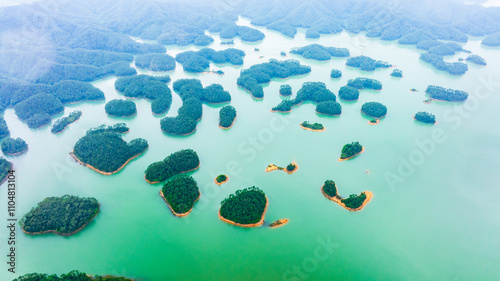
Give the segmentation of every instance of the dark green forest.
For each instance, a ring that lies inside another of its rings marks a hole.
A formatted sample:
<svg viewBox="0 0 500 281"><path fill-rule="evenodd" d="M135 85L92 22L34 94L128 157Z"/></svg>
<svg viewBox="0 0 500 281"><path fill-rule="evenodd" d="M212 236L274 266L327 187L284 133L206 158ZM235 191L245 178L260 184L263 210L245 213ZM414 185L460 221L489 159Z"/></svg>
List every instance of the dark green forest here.
<svg viewBox="0 0 500 281"><path fill-rule="evenodd" d="M324 128L324 126L322 124L318 123L312 123L312 124L307 121L303 121L305 122L301 123L301 126L314 130L323 130Z"/></svg>
<svg viewBox="0 0 500 281"><path fill-rule="evenodd" d="M240 37L242 41L255 42L261 40L266 36L263 33L256 29L251 28L246 26L241 26L237 25L233 22L228 20L222 20L210 26L208 30L211 32L218 32L220 37L224 39L231 39L235 37Z"/></svg>
<svg viewBox="0 0 500 281"><path fill-rule="evenodd" d="M130 159L144 152L149 146L147 141L140 138L132 140L128 143L122 139L121 132L123 132L123 127L97 127L87 131L86 135L79 139L75 145L73 152L78 159L84 163L92 166L100 171L108 173L112 173L116 171Z"/></svg>
<svg viewBox="0 0 500 281"><path fill-rule="evenodd" d="M0 182L3 182L6 178L7 177L9 172L12 168L12 164L3 157L0 157Z"/></svg>
<svg viewBox="0 0 500 281"><path fill-rule="evenodd" d="M5 155L13 155L18 154L25 151L28 147L27 143L22 139L20 138L15 138L17 139L11 138L6 138L4 139L3 139L0 146L2 151Z"/></svg>
<svg viewBox="0 0 500 281"><path fill-rule="evenodd" d="M137 55L135 58L135 65L140 68L147 69L154 71L170 71L175 69L176 64L175 59L171 56L167 54L162 54L152 53L154 54L149 54Z"/></svg>
<svg viewBox="0 0 500 281"><path fill-rule="evenodd" d="M14 281L132 281L134 280L122 277L112 276L99 276L97 275L93 277L85 273L74 270L66 274L62 274L58 276L57 274L51 274L51 275L40 273L31 273L25 274L13 280Z"/></svg>
<svg viewBox="0 0 500 281"><path fill-rule="evenodd" d="M433 124L436 123L435 115L432 114L427 112L417 112L414 117L415 120L425 123Z"/></svg>
<svg viewBox="0 0 500 281"><path fill-rule="evenodd" d="M384 105L380 103L376 102L368 102L364 104L363 104L361 108L362 113L371 117L377 118L381 118L385 116L387 113L387 107Z"/></svg>
<svg viewBox="0 0 500 281"><path fill-rule="evenodd" d="M352 142L352 143L344 145L341 153L340 159L345 159L353 156L361 152L363 148L362 145L359 144L359 142Z"/></svg>
<svg viewBox="0 0 500 281"><path fill-rule="evenodd" d="M344 48L327 47L317 44L313 44L302 47L292 49L289 53L300 55L308 59L313 59L322 61L323 60L330 60L331 57L349 57L350 53L348 49Z"/></svg>
<svg viewBox="0 0 500 281"><path fill-rule="evenodd" d="M198 51L188 51L180 53L176 55L175 60L181 64L182 64L184 71L191 72L202 72L206 71L209 67L211 62L219 64L228 63L235 65L243 65L243 57L245 56L245 52L238 49L230 48L223 50L216 51L212 49L208 48L204 48Z"/></svg>
<svg viewBox="0 0 500 281"><path fill-rule="evenodd" d="M52 118L49 114L45 113L37 113L30 117L26 122L29 128L34 129L40 128L47 125L51 123L52 119Z"/></svg>
<svg viewBox="0 0 500 281"><path fill-rule="evenodd" d="M53 125L51 129L51 132L55 134L60 133L69 125L75 122L81 117L82 113L82 112L77 110L70 113L67 117L63 117L57 120Z"/></svg>
<svg viewBox="0 0 500 281"><path fill-rule="evenodd" d="M50 231L54 231L63 234L70 234L79 229L89 222L99 211L99 203L95 198L87 197L81 197L70 195L65 195L61 197L47 197L29 212L23 216L19 223L24 231L31 233Z"/></svg>
<svg viewBox="0 0 500 281"><path fill-rule="evenodd" d="M230 195L221 202L221 206L219 212L222 217L233 222L241 224L252 224L260 221L266 206L266 197L264 192L257 187L253 186L242 190L238 190L233 194Z"/></svg>
<svg viewBox="0 0 500 281"><path fill-rule="evenodd" d="M49 94L44 94L40 93L32 96L16 104L14 108L17 116L22 120L27 120L33 116L37 114L43 114L54 115L59 113L63 111L64 107L60 100L53 95Z"/></svg>
<svg viewBox="0 0 500 281"><path fill-rule="evenodd" d="M156 182L161 182L166 180L170 178L175 175L192 170L196 168L200 165L200 161L197 154L194 150L190 149L184 149L173 153L166 157L164 160L153 163L148 166L145 172L145 179L151 183Z"/></svg>
<svg viewBox="0 0 500 281"><path fill-rule="evenodd" d="M9 130L6 122L2 115L1 117L0 115L0 139L1 139L11 134Z"/></svg>
<svg viewBox="0 0 500 281"><path fill-rule="evenodd" d="M338 102L332 101L325 101L317 104L316 108L316 112L320 114L335 116L340 115L342 112L342 107Z"/></svg>
<svg viewBox="0 0 500 281"><path fill-rule="evenodd" d="M337 69L332 69L330 75L330 77L335 79L337 78L341 78L342 76L342 71Z"/></svg>
<svg viewBox="0 0 500 281"><path fill-rule="evenodd" d="M286 97L292 95L292 87L288 84L285 84L281 85L279 90L279 94Z"/></svg>
<svg viewBox="0 0 500 281"><path fill-rule="evenodd" d="M403 73L402 70L398 69L394 69L390 75L391 76L401 78L403 77Z"/></svg>
<svg viewBox="0 0 500 281"><path fill-rule="evenodd" d="M337 197L338 195L338 193L335 182L332 180L326 180L323 186L323 192L329 196L332 197Z"/></svg>
<svg viewBox="0 0 500 281"><path fill-rule="evenodd" d="M454 90L449 88L440 87L440 86L429 85L426 91L430 98L439 100L448 101L458 102L467 100L468 96L468 93L463 91L458 90Z"/></svg>
<svg viewBox="0 0 500 281"><path fill-rule="evenodd" d="M231 127L237 115L236 109L232 106L225 106L219 110L219 126L223 128L227 128Z"/></svg>
<svg viewBox="0 0 500 281"><path fill-rule="evenodd" d="M382 83L379 81L375 79L366 78L362 77L359 77L354 79L350 79L347 84L349 86L358 89L358 90L365 89L381 90L382 88Z"/></svg>
<svg viewBox="0 0 500 281"><path fill-rule="evenodd" d="M365 56L360 56L347 58L346 65L352 67L358 68L364 71L373 71L378 68L387 68L392 66L388 63L384 61L375 60L369 57Z"/></svg>
<svg viewBox="0 0 500 281"><path fill-rule="evenodd" d="M354 101L359 99L359 90L355 88L348 86L342 86L339 90L339 98L346 101Z"/></svg>
<svg viewBox="0 0 500 281"><path fill-rule="evenodd" d="M468 67L467 64L460 62L455 62L451 63L444 61L443 56L427 52L429 53L422 53L420 56L420 60L421 60L432 65L432 66L438 70L445 71L453 75L461 75L468 71Z"/></svg>
<svg viewBox="0 0 500 281"><path fill-rule="evenodd" d="M364 202L366 199L366 194L363 192L359 194L361 195L352 194L347 198L341 200L342 204L343 202L346 207L353 209L359 208Z"/></svg>
<svg viewBox="0 0 500 281"><path fill-rule="evenodd" d="M163 187L162 190L163 195L172 209L173 209L175 213L181 214L185 213L189 211L193 208L195 202L200 195L199 189L195 180L190 176L180 176L174 178L166 183Z"/></svg>
<svg viewBox="0 0 500 281"><path fill-rule="evenodd" d="M483 66L487 65L486 61L481 57L477 55L470 55L466 58L466 62L467 61L474 63L478 65L483 65Z"/></svg>
<svg viewBox="0 0 500 281"><path fill-rule="evenodd" d="M106 115L107 114L112 116L123 117L128 117L133 116L137 114L137 110L136 105L133 101L129 100L115 99L106 103L105 108Z"/></svg>
<svg viewBox="0 0 500 281"><path fill-rule="evenodd" d="M276 106L271 109L274 111L283 112L287 112L291 110L293 106L298 105L305 101L309 101L317 104L329 101L335 102L336 98L335 94L328 89L326 87L325 83L321 82L303 82L301 89L297 93L296 98L289 100L283 100Z"/></svg>

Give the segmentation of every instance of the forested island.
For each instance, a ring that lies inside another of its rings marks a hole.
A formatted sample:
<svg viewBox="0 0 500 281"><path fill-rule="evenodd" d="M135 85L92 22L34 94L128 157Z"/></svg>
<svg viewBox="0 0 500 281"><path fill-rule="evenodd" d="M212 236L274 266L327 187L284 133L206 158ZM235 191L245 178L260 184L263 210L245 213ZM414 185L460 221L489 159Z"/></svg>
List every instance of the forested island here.
<svg viewBox="0 0 500 281"><path fill-rule="evenodd" d="M1 117L0 115L0 139L1 139L11 134L9 130L6 122L2 115Z"/></svg>
<svg viewBox="0 0 500 281"><path fill-rule="evenodd" d="M375 79L366 78L362 77L358 77L358 78L348 80L347 86L349 86L359 90L366 89L381 90L382 88L382 83L379 81Z"/></svg>
<svg viewBox="0 0 500 281"><path fill-rule="evenodd" d="M291 60L279 61L272 58L270 61L265 63L254 65L248 69L240 71L240 76L237 80L237 85L249 91L254 98L258 99L262 99L264 95L263 88L260 84L270 82L272 78L287 78L292 76L305 74L311 72L311 67L309 66L301 65L299 61Z"/></svg>
<svg viewBox="0 0 500 281"><path fill-rule="evenodd" d="M116 99L109 101L105 106L105 113L111 116L122 117L131 117L137 114L137 110L136 105L133 101L129 100Z"/></svg>
<svg viewBox="0 0 500 281"><path fill-rule="evenodd" d="M310 124L308 121L305 121L299 125L304 129L314 131L324 131L325 129L325 128L322 124L318 123L316 123Z"/></svg>
<svg viewBox="0 0 500 281"><path fill-rule="evenodd" d="M276 170L280 170L285 172L289 174L296 172L298 169L298 164L294 162L289 164L285 167L285 168L277 166L274 164L272 164L268 165L265 171L268 172L270 172Z"/></svg>
<svg viewBox="0 0 500 281"><path fill-rule="evenodd" d="M66 274L62 274L59 276L56 274L52 274L50 275L42 273L30 273L22 275L17 278L13 279L13 281L70 281L68 280L75 281L132 281L134 280L123 277L111 276L112 275L102 276L97 275L93 277L83 272L81 272L74 270Z"/></svg>
<svg viewBox="0 0 500 281"><path fill-rule="evenodd" d="M204 48L198 51L188 51L180 53L176 55L175 60L181 64L182 64L184 71L197 73L206 71L209 67L211 62L219 64L228 63L235 65L243 65L243 57L245 56L245 52L238 49L230 48L223 50L216 51L212 49L208 48Z"/></svg>
<svg viewBox="0 0 500 281"><path fill-rule="evenodd" d="M305 82L297 93L296 98L289 100L284 100L279 104L275 107L272 108L272 111L285 112L290 112L293 106L299 105L305 101L309 101L318 104L329 101L336 102L336 97L334 93L329 90L323 82ZM328 107L325 104L324 107Z"/></svg>
<svg viewBox="0 0 500 281"><path fill-rule="evenodd" d="M361 108L361 112L366 115L377 119L377 120L383 117L387 114L387 110L386 106L380 103L376 102L368 102L364 104L363 104Z"/></svg>
<svg viewBox="0 0 500 281"><path fill-rule="evenodd" d="M335 79L337 78L341 78L342 76L342 71L337 69L332 69L330 75L330 77Z"/></svg>
<svg viewBox="0 0 500 281"><path fill-rule="evenodd" d="M35 128L39 128L48 124L51 122L51 116L59 113L63 111L64 107L60 100L53 95L40 93L32 96L16 104L14 108L17 116L22 120L26 121L29 127L33 129Z"/></svg>
<svg viewBox="0 0 500 281"><path fill-rule="evenodd" d="M237 113L235 108L231 106L225 106L219 110L219 127L223 129L228 129L232 127L237 116Z"/></svg>
<svg viewBox="0 0 500 281"><path fill-rule="evenodd" d="M154 71L170 71L175 69L176 63L175 59L171 56L167 54L151 53L153 54L147 54L139 55L135 57L135 65L140 68L147 69Z"/></svg>
<svg viewBox="0 0 500 281"><path fill-rule="evenodd" d="M432 114L427 112L417 112L414 117L415 120L425 123L434 124L436 123L435 115Z"/></svg>
<svg viewBox="0 0 500 281"><path fill-rule="evenodd" d="M344 48L327 47L317 44L313 44L302 47L292 49L289 53L300 55L308 59L313 59L322 61L326 60L330 60L331 57L349 57L350 53L348 49Z"/></svg>
<svg viewBox="0 0 500 281"><path fill-rule="evenodd" d="M284 84L280 86L279 93L282 96L287 97L292 95L292 87L288 84Z"/></svg>
<svg viewBox="0 0 500 281"><path fill-rule="evenodd" d="M215 183L218 185L220 185L227 182L229 179L230 178L226 175L223 174L219 175L215 178Z"/></svg>
<svg viewBox="0 0 500 281"><path fill-rule="evenodd" d="M171 81L170 76L160 76L138 75L120 78L115 81L115 89L120 92L126 97L131 98L143 98L152 101L151 105L152 113L158 115L167 112L170 108L172 101L171 89L165 84Z"/></svg>
<svg viewBox="0 0 500 281"><path fill-rule="evenodd" d="M10 170L12 169L12 164L3 157L0 157L0 184L2 183L6 180Z"/></svg>
<svg viewBox="0 0 500 281"><path fill-rule="evenodd" d="M339 157L339 161L342 161L350 159L358 155L364 151L364 148L358 143L360 142L352 142L351 144L347 144L343 146L340 158Z"/></svg>
<svg viewBox="0 0 500 281"><path fill-rule="evenodd" d="M486 61L481 57L477 55L469 55L466 59L466 61L469 61L478 65L483 65L483 66L487 65Z"/></svg>
<svg viewBox="0 0 500 281"><path fill-rule="evenodd" d="M153 184L161 182L166 180L177 174L188 172L197 169L200 165L200 161L197 154L194 150L190 149L184 149L173 153L166 157L164 160L153 163L148 166L145 172L145 179L148 183Z"/></svg>
<svg viewBox="0 0 500 281"><path fill-rule="evenodd" d="M195 180L190 176L181 176L172 179L165 184L160 192L161 197L164 199L174 215L178 217L182 217L186 216L191 212L195 202L200 198L200 194L199 189Z"/></svg>
<svg viewBox="0 0 500 281"><path fill-rule="evenodd" d="M245 26L236 25L234 22L228 20L224 20L217 23L213 24L209 27L209 32L219 32L219 36L224 39L231 39L237 36L241 38L242 41L254 42L262 40L266 36L262 32L256 29Z"/></svg>
<svg viewBox="0 0 500 281"><path fill-rule="evenodd" d="M438 70L445 71L453 75L461 75L468 71L468 67L467 64L460 62L455 62L451 63L444 61L443 56L428 52L429 53L422 53L420 56L420 60L421 60L432 65L432 66Z"/></svg>
<svg viewBox="0 0 500 281"><path fill-rule="evenodd" d="M327 180L321 188L321 191L326 198L335 202L350 211L357 211L362 209L371 199L373 195L371 192L367 191L360 193L360 195L353 194L346 198L342 198L338 193L337 188L335 182L331 180Z"/></svg>
<svg viewBox="0 0 500 281"><path fill-rule="evenodd" d="M264 192L257 187L253 186L242 190L238 190L233 194L232 194L221 202L221 206L219 210L219 218L225 222L238 226L247 227L253 227L262 225L264 221L264 218L268 203L267 197L266 197Z"/></svg>
<svg viewBox="0 0 500 281"><path fill-rule="evenodd" d="M28 146L26 142L23 139L19 138L13 139L15 138L6 138L4 139L3 139L0 146L2 151L4 155L8 155L12 156L16 155L20 155L24 153L28 150Z"/></svg>
<svg viewBox="0 0 500 281"><path fill-rule="evenodd" d="M99 203L95 198L87 197L81 197L70 195L65 195L61 197L47 197L28 213L23 216L19 223L24 233L31 234L55 233L61 235L68 236L74 234L82 229L99 213Z"/></svg>
<svg viewBox="0 0 500 281"><path fill-rule="evenodd" d="M322 115L334 116L338 116L341 115L342 110L342 106L337 102L333 101L325 101L317 104L315 112Z"/></svg>
<svg viewBox="0 0 500 281"><path fill-rule="evenodd" d="M127 165L129 161L142 154L149 146L147 141L140 138L132 140L128 143L122 139L121 133L127 132L128 128L123 123L107 127L103 125L99 127L88 130L85 135L77 141L73 150L72 155L79 163L105 175L110 175L119 171Z"/></svg>
<svg viewBox="0 0 500 281"><path fill-rule="evenodd" d="M71 124L75 122L81 117L82 113L82 112L77 110L70 113L67 117L63 117L57 120L53 125L51 129L52 134L57 134L61 133Z"/></svg>
<svg viewBox="0 0 500 281"><path fill-rule="evenodd" d="M365 56L360 56L347 58L346 65L352 67L358 68L364 71L373 71L378 68L388 68L392 66L392 65L384 61L381 61L375 60L369 57Z"/></svg>
<svg viewBox="0 0 500 281"><path fill-rule="evenodd" d="M429 96L432 99L441 101L456 102L461 102L467 100L468 96L468 93L463 91L444 88L439 86L429 85L426 90L426 92Z"/></svg>
<svg viewBox="0 0 500 281"><path fill-rule="evenodd" d="M401 78L403 77L403 73L402 70L398 69L394 69L392 73L389 75L393 77Z"/></svg>
<svg viewBox="0 0 500 281"><path fill-rule="evenodd" d="M350 86L342 86L339 90L339 98L346 101L355 101L359 99L359 90Z"/></svg>

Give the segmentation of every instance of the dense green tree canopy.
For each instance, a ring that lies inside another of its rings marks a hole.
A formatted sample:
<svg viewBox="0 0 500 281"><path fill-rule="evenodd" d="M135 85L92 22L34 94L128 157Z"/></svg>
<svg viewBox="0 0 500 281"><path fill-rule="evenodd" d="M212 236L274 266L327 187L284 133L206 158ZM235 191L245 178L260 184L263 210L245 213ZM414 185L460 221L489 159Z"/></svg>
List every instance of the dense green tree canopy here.
<svg viewBox="0 0 500 281"><path fill-rule="evenodd" d="M183 65L184 70L188 72L202 72L206 71L210 67L210 62L221 64L226 63L230 63L234 65L243 65L243 58L245 55L244 51L232 48L216 51L212 49L208 48L204 48L198 51L188 51L180 53L176 55L175 60Z"/></svg>
<svg viewBox="0 0 500 281"><path fill-rule="evenodd" d="M391 76L400 78L403 77L403 72L399 69L394 69L392 73L390 74Z"/></svg>
<svg viewBox="0 0 500 281"><path fill-rule="evenodd" d="M323 186L323 192L329 196L331 197L335 197L339 195L338 194L335 182L332 180L326 180Z"/></svg>
<svg viewBox="0 0 500 281"><path fill-rule="evenodd" d="M36 94L22 101L15 105L14 109L17 116L22 120L26 120L36 114L44 114L53 115L59 113L63 111L64 107L60 100L53 95L49 94Z"/></svg>
<svg viewBox="0 0 500 281"><path fill-rule="evenodd" d="M9 172L12 168L12 163L8 162L4 157L0 157L0 183L4 181L8 175Z"/></svg>
<svg viewBox="0 0 500 281"><path fill-rule="evenodd" d="M341 200L342 204L343 202L346 207L353 209L359 208L363 204L366 199L366 195L363 191L360 195L353 194L351 195L347 198Z"/></svg>
<svg viewBox="0 0 500 281"><path fill-rule="evenodd" d="M303 121L305 122L301 123L301 126L314 130L323 130L324 128L324 126L322 124L318 123L314 123L312 124L307 121ZM292 169L293 171L293 168Z"/></svg>
<svg viewBox="0 0 500 281"><path fill-rule="evenodd" d="M171 56L167 54L162 54L155 53L151 54L147 54L141 55L136 56L135 61L135 65L140 68L148 69L154 71L169 71L175 69L176 64L175 59Z"/></svg>
<svg viewBox="0 0 500 281"><path fill-rule="evenodd" d="M165 83L171 82L169 76L134 75L134 76L120 78L115 81L115 89L123 93L125 97L136 98L144 98L153 101L151 105L152 112L155 114L163 114L169 110L172 102L172 97L170 88Z"/></svg>
<svg viewBox="0 0 500 281"><path fill-rule="evenodd" d="M479 65L487 65L486 61L481 57L477 55L469 55L466 59L466 60Z"/></svg>
<svg viewBox="0 0 500 281"><path fill-rule="evenodd" d="M136 105L133 101L129 100L116 99L109 101L105 106L105 110L108 115L122 117L127 117L131 116L136 115L137 112Z"/></svg>
<svg viewBox="0 0 500 281"><path fill-rule="evenodd" d="M342 71L337 69L332 69L330 75L331 78L338 78L342 77Z"/></svg>
<svg viewBox="0 0 500 281"><path fill-rule="evenodd" d="M9 135L10 133L10 132L8 128L7 124L3 116L0 116L0 139L1 139Z"/></svg>
<svg viewBox="0 0 500 281"><path fill-rule="evenodd" d="M348 86L342 86L339 90L339 98L346 101L353 101L358 100L359 96L359 90L355 88Z"/></svg>
<svg viewBox="0 0 500 281"><path fill-rule="evenodd" d="M335 115L340 115L342 111L342 107L338 102L332 101L325 101L317 104L316 108L316 112L321 114L328 115L337 116Z"/></svg>
<svg viewBox="0 0 500 281"><path fill-rule="evenodd" d="M420 56L420 60L421 60L432 65L432 66L438 70L445 71L451 74L456 75L461 75L468 71L468 65L460 62L452 62L454 63L445 62L442 56L432 53L422 53Z"/></svg>
<svg viewBox="0 0 500 281"><path fill-rule="evenodd" d="M224 106L219 112L219 126L223 128L227 128L231 127L237 115L236 109L232 106Z"/></svg>
<svg viewBox="0 0 500 281"><path fill-rule="evenodd" d="M115 172L119 169L128 161L134 157L144 152L148 147L148 143L146 140L138 138L133 140L128 143L122 139L122 137L118 131L122 128L107 127L97 127L87 131L86 135L79 139L75 145L73 152L76 157L82 162L91 166L102 172L111 173Z"/></svg>
<svg viewBox="0 0 500 281"><path fill-rule="evenodd" d="M376 118L380 118L386 115L387 114L387 110L386 106L380 103L376 102L368 102L364 104L363 103L361 110L363 113L369 116Z"/></svg>
<svg viewBox="0 0 500 281"><path fill-rule="evenodd" d="M468 96L468 93L463 91L444 88L439 86L429 85L426 91L430 98L446 101L463 101L467 100Z"/></svg>
<svg viewBox="0 0 500 281"><path fill-rule="evenodd" d="M54 231L63 234L70 234L78 230L90 221L99 211L99 203L95 198L74 196L70 195L65 195L61 197L47 197L28 213L24 215L20 222L19 222L23 230L29 233L35 233L49 231Z"/></svg>
<svg viewBox="0 0 500 281"><path fill-rule="evenodd" d="M163 160L153 163L149 165L145 172L145 177L147 181L152 182L161 182L168 179L173 176L178 174L192 170L196 168L200 165L200 161L197 154L194 150L188 149L184 149L179 151L178 151L171 154Z"/></svg>
<svg viewBox="0 0 500 281"><path fill-rule="evenodd" d="M242 190L238 190L233 194L232 194L221 202L220 215L224 218L233 222L241 224L251 224L259 222L265 210L267 200L263 191L258 188L253 186Z"/></svg>
<svg viewBox="0 0 500 281"><path fill-rule="evenodd" d="M317 44L313 44L302 47L291 49L290 53L302 55L305 58L319 60L330 60L331 57L349 57L350 53L348 49L344 48L327 47Z"/></svg>
<svg viewBox="0 0 500 281"><path fill-rule="evenodd" d="M27 150L28 146L26 142L23 139L19 138L13 139L15 138L6 138L2 140L1 144L1 148L2 152L6 155L13 155L21 153Z"/></svg>
<svg viewBox="0 0 500 281"><path fill-rule="evenodd" d="M279 94L283 96L290 96L292 93L292 87L288 84L284 84L282 85L281 85L279 90Z"/></svg>
<svg viewBox="0 0 500 281"><path fill-rule="evenodd" d="M359 144L359 142L352 142L351 144L347 144L343 146L341 155L340 159L345 159L353 156L361 152L363 148L362 145Z"/></svg>
<svg viewBox="0 0 500 281"><path fill-rule="evenodd" d="M379 81L375 79L366 78L362 77L359 77L355 79L350 79L347 84L349 86L360 90L362 89L366 89L381 90L382 88L382 83Z"/></svg>
<svg viewBox="0 0 500 281"><path fill-rule="evenodd" d="M421 122L434 124L436 122L435 115L432 114L427 112L417 112L414 117L414 119Z"/></svg>
<svg viewBox="0 0 500 281"><path fill-rule="evenodd" d="M347 67L348 66L355 67L365 71L372 71L378 68L387 68L392 66L388 63L384 61L378 61L366 56L361 55L363 56L352 57L348 58L346 62Z"/></svg>
<svg viewBox="0 0 500 281"><path fill-rule="evenodd" d="M70 281L68 280L75 281L132 281L134 280L122 277L110 276L99 276L97 275L93 277L85 273L74 270L66 274L62 274L59 276L55 274L50 275L46 274L38 273L31 273L25 274L13 280L14 281Z"/></svg>
<svg viewBox="0 0 500 281"><path fill-rule="evenodd" d="M50 123L52 119L50 115L46 113L36 113L27 120L26 122L29 128L34 129L40 128L46 125L50 124Z"/></svg>
<svg viewBox="0 0 500 281"><path fill-rule="evenodd" d="M51 129L51 132L55 134L60 133L70 124L74 122L79 119L83 112L79 111L73 111L67 117L63 117L57 120L53 125Z"/></svg>
<svg viewBox="0 0 500 281"><path fill-rule="evenodd" d="M162 193L168 203L175 213L180 214L186 213L190 211L193 207L195 202L200 195L199 189L195 180L190 176L181 176L172 179L165 184L162 189Z"/></svg>

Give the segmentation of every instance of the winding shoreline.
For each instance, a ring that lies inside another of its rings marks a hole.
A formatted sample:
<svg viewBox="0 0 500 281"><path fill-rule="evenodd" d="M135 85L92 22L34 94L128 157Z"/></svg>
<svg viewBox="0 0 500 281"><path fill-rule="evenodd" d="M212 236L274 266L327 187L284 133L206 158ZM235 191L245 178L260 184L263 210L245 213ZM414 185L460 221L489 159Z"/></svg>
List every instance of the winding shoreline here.
<svg viewBox="0 0 500 281"><path fill-rule="evenodd" d="M184 171L174 175L174 176L193 171L199 168L201 164L201 161L200 161L197 167L194 168L186 171ZM161 182L163 181L156 181L152 182L147 179L146 180L146 175L145 173L144 178L149 184L156 184ZM168 178L164 180L164 181L169 179Z"/></svg>
<svg viewBox="0 0 500 281"><path fill-rule="evenodd" d="M74 153L74 150L73 150L69 153L76 161L82 165L87 167L103 175L110 175L114 174L118 172L122 169L132 160L137 157L141 155L147 150L148 150L149 146L141 152L127 160L125 163L116 170L112 172L104 172L90 165L85 163L78 158Z"/></svg>
<svg viewBox="0 0 500 281"><path fill-rule="evenodd" d="M14 153L5 153L5 152L3 153L7 156L18 156L24 153L28 150L29 146L27 144L27 147L21 151Z"/></svg>
<svg viewBox="0 0 500 281"><path fill-rule="evenodd" d="M72 122L69 123L65 125L61 131L53 133L54 134L62 134L60 133L64 132L64 130L72 124L76 122L80 119L82 114L80 114L80 115L77 119Z"/></svg>
<svg viewBox="0 0 500 281"><path fill-rule="evenodd" d="M254 99L258 100L262 100L263 98L264 97L259 98L254 96L249 90L239 85L238 84L238 88L240 88L244 90L249 93L252 97Z"/></svg>
<svg viewBox="0 0 500 281"><path fill-rule="evenodd" d="M39 235L43 234L52 233L63 236L70 236L80 231L92 221L100 212L100 203L97 211L95 215L87 222L82 226L76 230L70 233L62 233L55 230L50 230L39 232L29 232L25 231L23 227L20 227L22 231L26 234L31 235Z"/></svg>
<svg viewBox="0 0 500 281"><path fill-rule="evenodd" d="M219 219L220 219L225 222L236 226L245 227L255 227L260 226L264 223L264 219L266 211L267 211L268 203L269 202L267 196L266 197L266 205L261 217L260 221L256 223L250 224L242 224L234 222L221 216L220 211L220 207L218 213Z"/></svg>
<svg viewBox="0 0 500 281"><path fill-rule="evenodd" d="M301 124L300 125L301 127L306 130L318 132L325 131L326 129L324 126L323 129L319 130L306 127Z"/></svg>
<svg viewBox="0 0 500 281"><path fill-rule="evenodd" d="M352 208L347 207L343 202L342 204L342 199L337 193L337 196L333 197L330 196L325 193L323 189L324 188L324 184L321 188L321 191L324 196L328 199L332 201L333 201L341 206L345 209L349 211L358 211L364 208L369 201L370 201L373 196L373 193L369 191L364 191L361 193L365 193L366 197L366 198L360 207L354 209Z"/></svg>
<svg viewBox="0 0 500 281"><path fill-rule="evenodd" d="M170 205L167 199L164 197L163 190L160 190L160 195L166 203L167 205L170 209L173 214L177 217L182 217L186 216L191 213L191 212L194 208L194 203L195 203L200 199L201 195L200 191L199 194L199 195L195 201L194 200L193 206L188 212L182 213L176 213Z"/></svg>
<svg viewBox="0 0 500 281"><path fill-rule="evenodd" d="M351 156L347 158L341 159L343 158L339 158L338 161L344 161L354 158L354 157L359 155L360 154L366 150L364 149L366 148L362 147L362 150L354 155Z"/></svg>

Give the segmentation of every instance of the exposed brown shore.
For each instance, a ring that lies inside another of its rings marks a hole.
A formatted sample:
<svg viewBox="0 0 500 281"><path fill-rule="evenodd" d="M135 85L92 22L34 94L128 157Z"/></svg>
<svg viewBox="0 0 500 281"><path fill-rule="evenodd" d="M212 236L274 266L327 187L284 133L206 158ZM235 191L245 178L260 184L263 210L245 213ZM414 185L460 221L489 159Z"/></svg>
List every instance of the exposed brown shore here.
<svg viewBox="0 0 500 281"><path fill-rule="evenodd" d="M347 158L341 159L343 158L339 158L338 161L345 161L353 158L357 156L363 152L364 152L365 148L363 147L361 151L356 154L351 156Z"/></svg>
<svg viewBox="0 0 500 281"><path fill-rule="evenodd" d="M162 190L160 190L160 195L167 204L167 205L170 209L173 214L177 217L182 217L186 216L193 210L194 206L194 204L193 203L193 206L188 212L184 213L176 213L170 205L167 199L165 198ZM201 195L201 193L200 193L196 200L195 199L195 203L200 199Z"/></svg>
<svg viewBox="0 0 500 281"><path fill-rule="evenodd" d="M238 85L238 88L240 88L244 90L249 93L252 97L254 99L258 100L262 100L263 98L263 97L261 98L255 97L250 91L243 87Z"/></svg>
<svg viewBox="0 0 500 281"><path fill-rule="evenodd" d="M228 127L223 127L219 125L221 124L217 125L220 127L218 128L225 129L229 129L233 126L235 121L237 117L237 115L233 120L230 126Z"/></svg>
<svg viewBox="0 0 500 281"><path fill-rule="evenodd" d="M283 168L279 167L274 164L269 164L265 171L268 172L270 172L276 170L280 170L284 171L289 174L291 174L297 171L299 166L298 165L297 163L293 162L291 164L295 165L295 169L291 171L289 171L285 168Z"/></svg>
<svg viewBox="0 0 500 281"><path fill-rule="evenodd" d="M198 166L192 169L178 173L179 174L175 174L177 175L193 171L199 168L201 164L201 161ZM150 184L156 184L162 182L160 181L156 181L152 182L147 179L146 178L144 174L144 179Z"/></svg>
<svg viewBox="0 0 500 281"><path fill-rule="evenodd" d="M5 155L12 156L16 156L20 155L24 153L28 150L29 146L26 147L26 148L21 151L14 153L4 153Z"/></svg>
<svg viewBox="0 0 500 281"><path fill-rule="evenodd" d="M88 167L97 172L104 175L111 175L118 172L126 166L130 161L139 156L143 154L149 147L148 147L138 154L129 159L121 166L116 170L112 172L107 172L101 171L94 167L81 161L74 153L74 151L70 152L70 155L79 163L84 166Z"/></svg>
<svg viewBox="0 0 500 281"><path fill-rule="evenodd" d="M70 233L64 233L58 232L54 230L50 230L41 232L29 232L25 231L21 226L21 230L26 234L31 235L37 235L49 233L52 233L63 236L70 236L80 231L86 226L99 214L100 210L100 203L99 206L98 210L94 216L87 222L82 226L76 230Z"/></svg>
<svg viewBox="0 0 500 281"><path fill-rule="evenodd" d="M215 181L214 179L215 184L220 185L224 184L225 183L229 180L229 177L227 175L223 175L226 176L226 180L222 181L223 182L218 182L216 177Z"/></svg>
<svg viewBox="0 0 500 281"><path fill-rule="evenodd" d="M301 124L300 125L301 127L306 130L318 132L325 131L326 129L324 126L323 129L319 130L306 127Z"/></svg>
<svg viewBox="0 0 500 281"><path fill-rule="evenodd" d="M381 119L375 118L376 122L370 122L373 120L368 121L368 124L373 125L379 124L380 120Z"/></svg>
<svg viewBox="0 0 500 281"><path fill-rule="evenodd" d="M354 209L352 208L347 207L343 202L342 204L342 199L337 193L337 196L333 197L330 196L325 193L323 189L324 185L321 187L321 191L324 196L328 199L338 204L347 210L352 211L358 211L364 208L366 205L371 199L373 195L370 191L364 191L366 198L360 207Z"/></svg>
<svg viewBox="0 0 500 281"><path fill-rule="evenodd" d="M290 220L286 219L280 219L272 223L272 224L268 227L275 228L285 225Z"/></svg>
<svg viewBox="0 0 500 281"><path fill-rule="evenodd" d="M266 213L268 205L268 199L266 195L266 205L261 217L260 221L256 223L252 224L242 224L234 222L225 218L221 216L220 211L220 207L218 213L220 219L225 222L236 226L245 227L254 227L261 226L264 222L265 213Z"/></svg>
<svg viewBox="0 0 500 281"><path fill-rule="evenodd" d="M342 114L338 114L334 115L336 114L331 114L319 113L319 112L315 110L315 114L316 113L320 115L329 116L336 117L341 115Z"/></svg>
<svg viewBox="0 0 500 281"><path fill-rule="evenodd" d="M66 124L62 130L58 132L54 133L55 134L60 134L70 125L76 122L80 119L82 114L80 114L80 116L75 120L74 121L67 124Z"/></svg>

